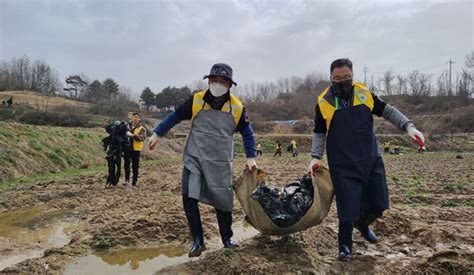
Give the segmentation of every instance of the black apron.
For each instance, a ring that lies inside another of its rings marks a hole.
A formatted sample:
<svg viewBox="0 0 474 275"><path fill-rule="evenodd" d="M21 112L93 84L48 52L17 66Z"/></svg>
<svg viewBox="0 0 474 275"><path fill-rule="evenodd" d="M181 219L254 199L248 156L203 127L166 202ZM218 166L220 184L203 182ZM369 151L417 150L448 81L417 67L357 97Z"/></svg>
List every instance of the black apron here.
<svg viewBox="0 0 474 275"><path fill-rule="evenodd" d="M356 221L367 216L382 212L389 207L388 191L386 181L384 164L382 158L379 153L373 127L373 117L369 108L365 105L357 105L335 111L328 131L327 142L327 154L329 167L332 181L334 186L339 221Z"/></svg>

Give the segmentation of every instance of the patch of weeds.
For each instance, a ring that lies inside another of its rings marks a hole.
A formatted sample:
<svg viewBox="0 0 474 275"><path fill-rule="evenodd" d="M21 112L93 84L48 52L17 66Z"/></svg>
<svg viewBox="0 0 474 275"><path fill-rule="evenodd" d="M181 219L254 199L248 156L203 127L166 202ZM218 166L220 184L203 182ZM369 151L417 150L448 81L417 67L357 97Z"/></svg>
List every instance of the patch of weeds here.
<svg viewBox="0 0 474 275"><path fill-rule="evenodd" d="M29 130L25 132L25 135L30 138L33 139L38 138L40 136L38 132L37 132L32 129L27 129Z"/></svg>
<svg viewBox="0 0 474 275"><path fill-rule="evenodd" d="M77 132L79 133L75 133L74 136L80 139L83 139L89 136L85 133L83 132Z"/></svg>
<svg viewBox="0 0 474 275"><path fill-rule="evenodd" d="M100 248L104 249L108 248L112 246L112 240L108 239L102 239L97 243L97 247Z"/></svg>
<svg viewBox="0 0 474 275"><path fill-rule="evenodd" d="M226 250L225 248L224 254L227 256L231 257L235 255L235 249L231 248L227 248Z"/></svg>
<svg viewBox="0 0 474 275"><path fill-rule="evenodd" d="M395 176L392 176L392 180L395 182L398 182L399 180L399 178Z"/></svg>
<svg viewBox="0 0 474 275"><path fill-rule="evenodd" d="M413 181L412 181L407 185L411 188L417 188L424 187L425 185L421 180L415 177L414 176Z"/></svg>
<svg viewBox="0 0 474 275"><path fill-rule="evenodd" d="M412 197L416 196L416 192L413 190L409 189L404 192L404 196L412 198L410 197Z"/></svg>
<svg viewBox="0 0 474 275"><path fill-rule="evenodd" d="M10 149L4 149L0 150L0 159L1 159L8 163L14 163L14 161L18 153L18 151L16 148L12 148Z"/></svg>
<svg viewBox="0 0 474 275"><path fill-rule="evenodd" d="M466 200L463 204L466 206L473 207L474 207L474 200Z"/></svg>
<svg viewBox="0 0 474 275"><path fill-rule="evenodd" d="M61 157L55 152L49 152L45 155L54 163L62 166L63 165L63 161Z"/></svg>
<svg viewBox="0 0 474 275"><path fill-rule="evenodd" d="M460 206L460 203L456 201L448 200L446 201L444 201L441 205L441 207L455 207Z"/></svg>
<svg viewBox="0 0 474 275"><path fill-rule="evenodd" d="M44 148L44 146L36 140L32 140L30 144L31 148L37 151L42 151Z"/></svg>
<svg viewBox="0 0 474 275"><path fill-rule="evenodd" d="M464 182L457 182L455 183L448 183L443 186L444 189L449 192L453 192L459 190L465 190L466 188L466 183Z"/></svg>
<svg viewBox="0 0 474 275"><path fill-rule="evenodd" d="M430 193L421 193L417 195L417 197L420 201L428 203L432 201L433 195Z"/></svg>
<svg viewBox="0 0 474 275"><path fill-rule="evenodd" d="M412 189L406 189L404 193L405 196L413 200L413 202L430 203L432 200L433 195L430 193L419 193Z"/></svg>
<svg viewBox="0 0 474 275"><path fill-rule="evenodd" d="M75 167L79 166L82 162L81 158L77 156L78 155L74 153L71 153L64 155L64 157L68 165L75 166Z"/></svg>

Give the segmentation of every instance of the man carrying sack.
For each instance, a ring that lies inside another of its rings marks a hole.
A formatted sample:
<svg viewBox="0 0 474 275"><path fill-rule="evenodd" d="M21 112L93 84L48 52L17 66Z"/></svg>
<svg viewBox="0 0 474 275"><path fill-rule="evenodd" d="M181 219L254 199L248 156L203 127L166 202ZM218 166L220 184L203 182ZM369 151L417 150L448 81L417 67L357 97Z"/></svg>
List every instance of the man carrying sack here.
<svg viewBox="0 0 474 275"><path fill-rule="evenodd" d="M150 139L149 147L151 151L159 141L173 126L186 119L192 119L191 130L184 151L184 165L182 179L182 191L183 205L193 239L193 245L188 254L190 258L199 256L205 248L201 220L198 206L198 202L209 204L215 207L221 237L224 248L232 248L238 245L231 240L233 233L231 228L232 222L233 195L232 184L232 165L234 144L233 139L234 132L241 132L247 158L247 167L251 169L256 166L255 158L256 154L255 138L241 101L230 92L231 85L236 85L232 78L232 69L228 64L219 63L212 66L210 73L203 78L209 80L209 90L195 93L190 99L167 116L156 128L153 135Z"/></svg>
<svg viewBox="0 0 474 275"><path fill-rule="evenodd" d="M352 62L348 59L337 59L330 65L330 75L332 84L321 93L317 101L314 133L312 143L312 160L309 166L310 172L314 172L315 166L319 167L321 158L326 144L328 163L335 192L339 224L338 240L339 244L339 259L346 261L352 258L352 231L355 226L369 243L377 243L377 237L369 227L389 206L388 190L386 182L384 162L379 153L373 126L373 115L381 116L399 128L407 132L409 136L421 146L424 146L424 135L416 129L409 119L394 107L384 102L371 92L363 83L353 82Z"/></svg>

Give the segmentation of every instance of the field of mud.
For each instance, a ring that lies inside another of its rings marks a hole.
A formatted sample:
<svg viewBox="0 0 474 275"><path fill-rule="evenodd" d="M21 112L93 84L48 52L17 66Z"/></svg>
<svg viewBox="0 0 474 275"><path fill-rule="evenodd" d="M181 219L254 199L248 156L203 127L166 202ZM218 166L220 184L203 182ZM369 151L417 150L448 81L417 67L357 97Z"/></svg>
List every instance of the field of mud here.
<svg viewBox="0 0 474 275"><path fill-rule="evenodd" d="M164 273L314 273L318 272L337 273L345 272L382 273L412 273L465 274L474 272L474 153L427 153L385 156L387 177L391 198L391 208L373 227L380 240L377 244L368 244L354 231L354 259L343 263L336 260L337 248L337 220L334 202L328 217L323 223L304 232L282 237L263 236L243 222L244 214L236 199L234 209L234 225L235 237L242 245L234 250L223 250L219 241L216 217L211 207L200 205L207 250L200 258L190 260L186 255L191 243L188 229L181 202L180 183L182 163L178 158L164 163L149 162L142 166L138 189L134 190L120 186L113 188L104 188L106 172L62 180L42 182L27 188L5 191L0 197L0 273L25 274L143 274ZM268 183L283 184L302 176L309 161L309 156L272 158L268 153L257 160L258 165L269 174ZM234 176L241 176L245 158L237 157L234 164Z"/></svg>

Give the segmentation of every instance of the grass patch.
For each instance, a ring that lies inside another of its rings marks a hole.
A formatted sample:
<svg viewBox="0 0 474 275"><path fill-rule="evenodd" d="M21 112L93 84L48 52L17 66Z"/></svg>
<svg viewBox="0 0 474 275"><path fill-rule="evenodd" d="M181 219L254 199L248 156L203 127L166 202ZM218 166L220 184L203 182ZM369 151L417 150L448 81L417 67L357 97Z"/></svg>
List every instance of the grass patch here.
<svg viewBox="0 0 474 275"><path fill-rule="evenodd" d="M474 207L474 200L467 200L463 202L464 205L470 207Z"/></svg>
<svg viewBox="0 0 474 275"><path fill-rule="evenodd" d="M75 168L67 169L63 171L55 173L48 173L38 174L33 176L27 177L22 177L15 179L4 181L0 183L0 192L15 188L28 187L39 183L46 182L53 180L63 180L70 179L76 176L82 175L86 175L95 174L102 171L106 172L107 167L105 166L95 166L91 168L87 169L83 169Z"/></svg>
<svg viewBox="0 0 474 275"><path fill-rule="evenodd" d="M414 202L430 203L431 202L433 197L432 193L422 192L417 192L416 190L410 189L406 189L403 195L409 198Z"/></svg>
<svg viewBox="0 0 474 275"><path fill-rule="evenodd" d="M16 188L26 188L36 184L47 182L52 180L61 181L67 181L73 179L74 177L88 175L95 175L99 173L107 174L107 165L97 165L87 168L88 169L74 168L66 169L60 172L54 173L48 173L38 174L33 176L27 177L22 177L6 181L0 182L0 192ZM182 160L181 154L173 157L156 160L141 160L141 167L146 167L158 165L164 165L176 162Z"/></svg>
<svg viewBox="0 0 474 275"><path fill-rule="evenodd" d="M404 195L405 196L411 198L416 196L416 192L414 190L408 189L410 190L405 190Z"/></svg>
<svg viewBox="0 0 474 275"><path fill-rule="evenodd" d="M441 205L441 207L456 207L462 205L459 202L450 200L446 200L448 201L444 201Z"/></svg>
<svg viewBox="0 0 474 275"><path fill-rule="evenodd" d="M103 249L104 249L108 248L112 246L112 240L110 239L102 239L97 243L97 247Z"/></svg>
<svg viewBox="0 0 474 275"><path fill-rule="evenodd" d="M38 151L43 151L45 149L44 145L40 143L40 142L36 140L32 140L30 143L30 147L35 150Z"/></svg>
<svg viewBox="0 0 474 275"><path fill-rule="evenodd" d="M443 186L443 190L444 189L449 192L453 192L455 191L468 189L466 187L466 183L462 182L458 182L456 183L448 183Z"/></svg>
<svg viewBox="0 0 474 275"><path fill-rule="evenodd" d="M456 207L462 204L458 203L460 202L449 200L445 201L441 204L441 207Z"/></svg>
<svg viewBox="0 0 474 275"><path fill-rule="evenodd" d="M235 249L227 248L226 250L225 248L224 254L227 256L231 257L235 255Z"/></svg>
<svg viewBox="0 0 474 275"><path fill-rule="evenodd" d="M408 181L407 187L415 189L423 187L427 186L426 185L422 180L417 178L418 177L413 177L413 180L409 182Z"/></svg>

